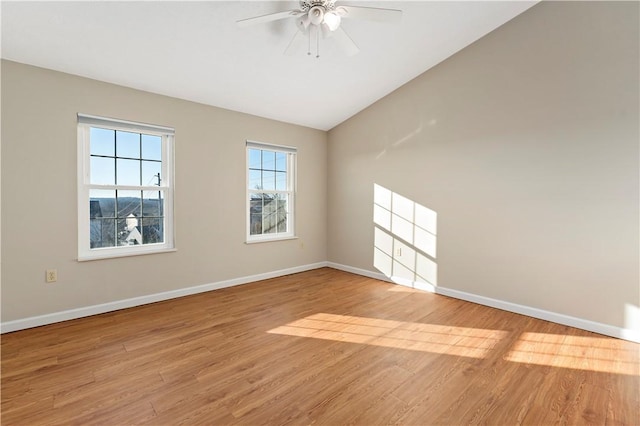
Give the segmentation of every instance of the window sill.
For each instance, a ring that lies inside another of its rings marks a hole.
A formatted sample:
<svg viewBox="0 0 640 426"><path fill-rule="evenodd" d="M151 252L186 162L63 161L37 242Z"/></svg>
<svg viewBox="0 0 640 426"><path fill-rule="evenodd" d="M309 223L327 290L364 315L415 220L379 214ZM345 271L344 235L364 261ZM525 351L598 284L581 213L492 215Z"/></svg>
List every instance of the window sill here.
<svg viewBox="0 0 640 426"><path fill-rule="evenodd" d="M298 239L298 237L294 235L295 236L291 236L275 237L271 238L257 239L249 240L245 241L245 244L252 244L263 243L280 241L293 240Z"/></svg>
<svg viewBox="0 0 640 426"><path fill-rule="evenodd" d="M144 250L134 251L120 252L120 253L112 251L106 252L101 252L93 253L89 255L84 255L78 256L78 261L81 262L114 258L118 258L135 256L148 255L162 253L176 252L178 250L175 248L160 248L162 249Z"/></svg>

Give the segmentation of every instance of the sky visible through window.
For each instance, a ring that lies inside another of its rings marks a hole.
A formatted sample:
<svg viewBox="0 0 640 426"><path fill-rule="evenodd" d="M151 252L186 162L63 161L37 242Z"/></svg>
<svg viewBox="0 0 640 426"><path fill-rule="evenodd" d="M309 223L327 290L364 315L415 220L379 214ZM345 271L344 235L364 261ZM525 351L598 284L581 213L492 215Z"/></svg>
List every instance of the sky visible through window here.
<svg viewBox="0 0 640 426"><path fill-rule="evenodd" d="M261 189L267 191L277 190L278 191L287 191L287 160L286 153L266 150L254 149L249 149L249 189Z"/></svg>
<svg viewBox="0 0 640 426"><path fill-rule="evenodd" d="M91 184L106 185L120 185L149 186L158 185L158 177L161 173L162 159L162 138L158 136L96 128L92 127L90 135L91 173Z"/></svg>

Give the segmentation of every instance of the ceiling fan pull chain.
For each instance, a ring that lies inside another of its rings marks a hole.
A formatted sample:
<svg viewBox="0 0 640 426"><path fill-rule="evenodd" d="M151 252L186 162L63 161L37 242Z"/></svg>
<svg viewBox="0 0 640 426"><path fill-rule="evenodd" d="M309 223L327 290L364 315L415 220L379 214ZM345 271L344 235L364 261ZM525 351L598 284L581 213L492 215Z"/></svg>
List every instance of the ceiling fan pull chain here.
<svg viewBox="0 0 640 426"><path fill-rule="evenodd" d="M316 30L316 59L319 59L320 55L319 54L319 49L320 31L318 30Z"/></svg>

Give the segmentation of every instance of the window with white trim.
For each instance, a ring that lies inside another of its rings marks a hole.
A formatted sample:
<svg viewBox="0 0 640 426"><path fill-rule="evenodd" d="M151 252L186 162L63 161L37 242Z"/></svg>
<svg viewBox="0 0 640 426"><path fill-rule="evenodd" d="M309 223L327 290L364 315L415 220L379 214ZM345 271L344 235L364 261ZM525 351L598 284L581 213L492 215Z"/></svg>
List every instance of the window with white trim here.
<svg viewBox="0 0 640 426"><path fill-rule="evenodd" d="M296 148L247 141L246 145L247 167L247 242L257 242L291 238L295 238L294 224Z"/></svg>
<svg viewBox="0 0 640 426"><path fill-rule="evenodd" d="M174 249L173 220L173 152L174 132L172 128L78 114L78 260L86 260L170 251Z"/></svg>

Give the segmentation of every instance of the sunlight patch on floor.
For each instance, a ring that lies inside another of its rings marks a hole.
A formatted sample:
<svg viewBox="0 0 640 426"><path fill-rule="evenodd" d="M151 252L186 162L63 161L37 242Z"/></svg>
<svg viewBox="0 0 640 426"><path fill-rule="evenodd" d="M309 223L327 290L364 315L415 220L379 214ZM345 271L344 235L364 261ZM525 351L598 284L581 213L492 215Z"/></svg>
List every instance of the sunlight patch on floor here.
<svg viewBox="0 0 640 426"><path fill-rule="evenodd" d="M625 359L615 358L611 355L620 350L612 346L615 340L610 338L589 337L583 336L560 335L543 333L525 332L515 344L512 350L505 356L505 360L515 362L565 368L577 369L619 374L640 375L640 361L636 354L630 353Z"/></svg>
<svg viewBox="0 0 640 426"><path fill-rule="evenodd" d="M477 358L482 358L506 335L505 331L443 325L418 323L323 313L319 313L303 318L273 329L268 333L329 340L334 341L363 344L409 350Z"/></svg>

